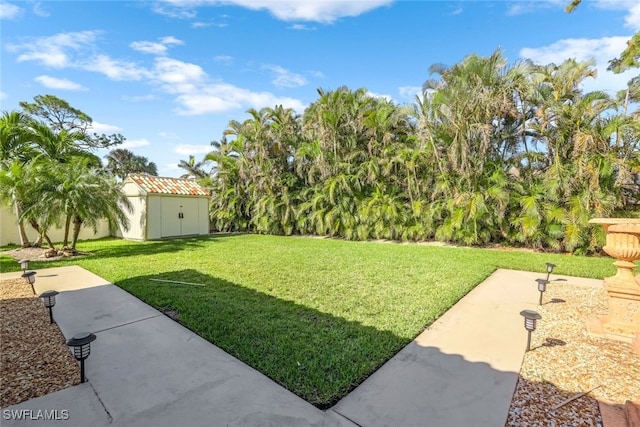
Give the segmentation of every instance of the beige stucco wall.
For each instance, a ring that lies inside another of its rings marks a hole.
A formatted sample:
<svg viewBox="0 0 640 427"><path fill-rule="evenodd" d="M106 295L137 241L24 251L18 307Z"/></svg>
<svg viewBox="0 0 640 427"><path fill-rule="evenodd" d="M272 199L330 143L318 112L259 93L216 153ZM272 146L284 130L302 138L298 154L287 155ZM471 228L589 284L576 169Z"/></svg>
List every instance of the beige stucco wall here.
<svg viewBox="0 0 640 427"><path fill-rule="evenodd" d="M4 206L0 206L0 245L15 244L20 244L20 239L18 229L18 224L17 217L9 207ZM110 236L108 223L105 219L98 222L97 232L94 233L93 228L89 227L82 227L79 236L79 240L88 240ZM64 227L52 227L47 233L54 243L62 242L64 238ZM38 233L29 225L25 225L25 229L31 242L36 240ZM69 235L70 240L71 236L72 229Z"/></svg>

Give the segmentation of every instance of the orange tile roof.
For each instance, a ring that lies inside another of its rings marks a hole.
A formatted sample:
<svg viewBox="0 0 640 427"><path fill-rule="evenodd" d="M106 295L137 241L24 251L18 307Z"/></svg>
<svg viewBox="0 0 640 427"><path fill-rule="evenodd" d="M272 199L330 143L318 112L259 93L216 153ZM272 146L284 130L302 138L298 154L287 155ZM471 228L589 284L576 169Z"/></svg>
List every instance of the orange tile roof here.
<svg viewBox="0 0 640 427"><path fill-rule="evenodd" d="M191 195L198 196L210 196L209 192L203 187L193 180L164 177L160 177L141 174L131 174L126 178L130 179L141 187L146 193L159 194Z"/></svg>

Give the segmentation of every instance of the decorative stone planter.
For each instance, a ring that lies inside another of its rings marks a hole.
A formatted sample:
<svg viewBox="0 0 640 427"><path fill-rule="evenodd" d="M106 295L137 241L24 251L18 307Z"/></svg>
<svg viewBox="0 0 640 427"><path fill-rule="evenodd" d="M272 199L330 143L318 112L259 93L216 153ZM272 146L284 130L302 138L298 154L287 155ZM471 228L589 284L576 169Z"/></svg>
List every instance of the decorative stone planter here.
<svg viewBox="0 0 640 427"><path fill-rule="evenodd" d="M617 268L616 275L604 279L605 288L608 294L609 315L598 319L590 319L587 323L587 330L591 335L624 341L632 344L635 351L640 354L640 275L634 276L633 270L636 266L633 261L640 259L640 219L630 218L595 218L588 222L603 226L606 236L606 244L603 248L606 253L617 260L613 263Z"/></svg>

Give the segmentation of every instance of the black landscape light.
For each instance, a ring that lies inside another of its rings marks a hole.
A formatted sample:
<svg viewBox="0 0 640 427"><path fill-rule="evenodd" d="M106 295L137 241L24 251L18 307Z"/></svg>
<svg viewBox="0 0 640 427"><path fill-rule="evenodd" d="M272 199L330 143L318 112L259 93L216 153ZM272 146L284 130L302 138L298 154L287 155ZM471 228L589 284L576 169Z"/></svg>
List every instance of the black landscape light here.
<svg viewBox="0 0 640 427"><path fill-rule="evenodd" d="M546 280L549 281L550 275L553 271L554 267L556 267L556 265L552 263L547 262L546 264L546 268L547 274Z"/></svg>
<svg viewBox="0 0 640 427"><path fill-rule="evenodd" d="M530 310L524 310L519 313L524 317L524 324L525 328L528 332L527 348L526 351L530 351L531 337L531 332L536 329L536 321L542 318L537 312Z"/></svg>
<svg viewBox="0 0 640 427"><path fill-rule="evenodd" d="M86 332L82 332L75 335L67 341L67 345L73 348L73 353L76 360L80 361L81 367L81 383L85 383L85 373L84 362L86 358L90 355L90 343L94 341L97 337L92 333Z"/></svg>
<svg viewBox="0 0 640 427"><path fill-rule="evenodd" d="M54 322L52 313L52 309L56 302L55 297L55 296L59 294L59 292L54 290L50 290L43 292L39 297L43 299L44 306L49 310L50 317L50 321L51 325Z"/></svg>
<svg viewBox="0 0 640 427"><path fill-rule="evenodd" d="M35 294L34 284L35 282L35 278L36 272L34 271L30 271L22 274L22 276L25 280L31 287L34 294Z"/></svg>
<svg viewBox="0 0 640 427"><path fill-rule="evenodd" d="M543 279L539 278L535 280L538 284L538 290L540 293L539 301L539 305L542 305L543 297L544 292L546 291L546 287L549 282L547 279Z"/></svg>
<svg viewBox="0 0 640 427"><path fill-rule="evenodd" d="M27 268L28 270L28 265L30 260L26 259L22 259L18 261L20 264L24 274L25 273L26 273Z"/></svg>

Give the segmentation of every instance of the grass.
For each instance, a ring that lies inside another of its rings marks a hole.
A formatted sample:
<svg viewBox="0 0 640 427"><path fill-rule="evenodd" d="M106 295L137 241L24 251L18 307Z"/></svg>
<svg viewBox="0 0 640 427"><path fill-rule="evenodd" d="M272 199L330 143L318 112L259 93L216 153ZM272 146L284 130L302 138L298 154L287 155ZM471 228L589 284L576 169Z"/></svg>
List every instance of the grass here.
<svg viewBox="0 0 640 427"><path fill-rule="evenodd" d="M596 278L613 275L615 269L610 258L571 256L485 249L440 247L253 235L229 235L187 239L138 243L112 239L81 242L78 249L93 253L87 258L30 264L34 269L71 264L77 264L103 277L157 308L178 313L177 320L201 336L257 369L303 398L321 408L329 407L355 387L497 268L544 272L546 261L558 264L555 273ZM0 256L1 271L19 270L18 263ZM154 281L149 279L180 281L205 285L201 286Z"/></svg>

